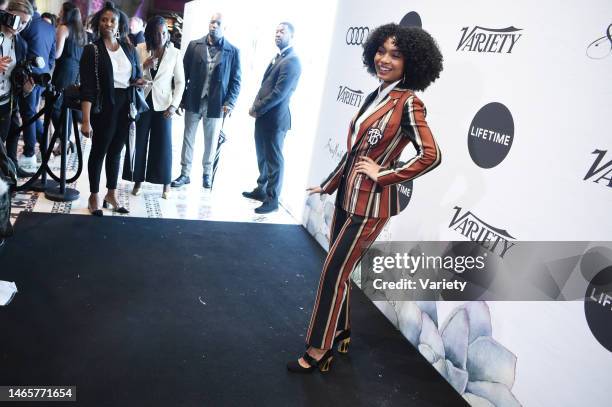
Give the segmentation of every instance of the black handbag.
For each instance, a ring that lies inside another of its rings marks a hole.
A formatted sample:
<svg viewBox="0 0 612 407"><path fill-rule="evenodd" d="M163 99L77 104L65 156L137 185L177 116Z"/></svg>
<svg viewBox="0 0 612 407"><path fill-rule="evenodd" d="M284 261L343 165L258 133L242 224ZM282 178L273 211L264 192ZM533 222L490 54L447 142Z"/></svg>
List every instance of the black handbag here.
<svg viewBox="0 0 612 407"><path fill-rule="evenodd" d="M78 78L75 84L67 86L63 91L64 101L64 105L72 109L81 110L81 106L82 98L81 100L79 79ZM102 107L99 76L99 54L97 44L93 44L95 56L94 65L96 80L96 98L93 104L92 102L91 113L96 114L100 114Z"/></svg>

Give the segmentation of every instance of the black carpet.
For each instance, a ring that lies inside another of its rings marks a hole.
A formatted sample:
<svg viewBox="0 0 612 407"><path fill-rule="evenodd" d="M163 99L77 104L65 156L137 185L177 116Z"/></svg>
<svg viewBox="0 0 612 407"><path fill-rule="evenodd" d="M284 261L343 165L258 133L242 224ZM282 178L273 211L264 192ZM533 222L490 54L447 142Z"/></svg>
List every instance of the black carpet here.
<svg viewBox="0 0 612 407"><path fill-rule="evenodd" d="M358 289L353 290L352 305L353 336L349 356L336 356L330 374L297 375L286 372L284 363L299 356L304 350L303 340L324 255L323 251L301 226L170 220L29 213L20 213L13 236L0 253L0 280L16 281L19 292L10 304L0 310L0 385L77 385L77 403L35 403L31 405L104 406L465 406L463 401Z"/></svg>

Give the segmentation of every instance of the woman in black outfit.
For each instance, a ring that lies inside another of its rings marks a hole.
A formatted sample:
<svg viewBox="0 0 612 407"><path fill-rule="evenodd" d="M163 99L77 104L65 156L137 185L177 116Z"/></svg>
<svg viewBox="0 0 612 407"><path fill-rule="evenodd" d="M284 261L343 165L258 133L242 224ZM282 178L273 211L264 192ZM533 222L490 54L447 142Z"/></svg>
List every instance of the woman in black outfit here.
<svg viewBox="0 0 612 407"><path fill-rule="evenodd" d="M60 22L56 32L56 62L55 69L53 73L52 84L59 90L64 90L65 88L78 82L79 74L79 64L87 39L82 22L80 10L70 2L63 3L59 18ZM63 99L63 95L56 100L53 112L53 124L56 129L60 129L60 118Z"/></svg>
<svg viewBox="0 0 612 407"><path fill-rule="evenodd" d="M103 8L95 14L92 20L92 27L97 40L92 44L85 47L80 63L81 94L83 118L81 132L87 137L92 137L92 143L88 166L90 189L91 194L88 203L89 212L96 216L103 216L98 195L102 164L105 160L107 187L108 191L104 198L104 207L111 206L119 213L129 213L124 207L119 207L116 194L117 182L120 164L120 156L127 139L129 131L129 115L128 89L130 85L141 87L145 86L135 48L127 41L128 25L128 17L111 2L106 2ZM99 104L99 110L93 109L91 104Z"/></svg>
<svg viewBox="0 0 612 407"><path fill-rule="evenodd" d="M139 196L142 181L164 185L162 198L168 199L171 180L172 158L172 136L171 131L172 117L180 103L184 88L184 70L180 52L170 41L170 37L165 19L159 16L155 16L148 21L145 31L145 43L139 44L136 48L143 66L143 76L151 83L145 90L146 100L150 110L141 114L137 124L134 171L132 175L128 157L125 162L123 175L123 179L136 181L132 193Z"/></svg>
<svg viewBox="0 0 612 407"><path fill-rule="evenodd" d="M79 76L79 62L83 52L83 48L87 42L86 34L82 22L80 10L70 2L65 2L60 13L60 24L57 29L56 36L56 66L53 75L52 83L59 89L63 89L70 85L76 83Z"/></svg>

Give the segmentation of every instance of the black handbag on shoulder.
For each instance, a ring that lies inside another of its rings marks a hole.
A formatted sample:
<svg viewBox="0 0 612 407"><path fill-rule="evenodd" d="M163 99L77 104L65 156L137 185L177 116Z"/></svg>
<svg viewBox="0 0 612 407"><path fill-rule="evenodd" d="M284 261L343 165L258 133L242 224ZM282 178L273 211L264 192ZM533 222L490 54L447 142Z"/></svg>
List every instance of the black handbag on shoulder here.
<svg viewBox="0 0 612 407"><path fill-rule="evenodd" d="M81 100L79 80L77 78L77 83L69 86L64 89L64 105L72 109L81 110ZM93 114L98 114L101 112L102 106L99 75L99 52L96 44L92 44L95 54L94 65L96 80L96 97L94 103L92 103L91 112Z"/></svg>

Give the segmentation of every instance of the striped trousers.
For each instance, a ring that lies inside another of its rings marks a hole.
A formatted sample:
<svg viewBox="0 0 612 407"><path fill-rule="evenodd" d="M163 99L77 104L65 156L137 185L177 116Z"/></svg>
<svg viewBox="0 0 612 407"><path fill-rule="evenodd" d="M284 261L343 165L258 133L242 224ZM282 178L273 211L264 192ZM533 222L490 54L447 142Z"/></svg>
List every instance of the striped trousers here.
<svg viewBox="0 0 612 407"><path fill-rule="evenodd" d="M355 267L382 230L389 218L371 218L350 214L340 208L336 208L331 227L330 248L324 264L306 339L306 345L327 350L331 348L336 331L349 329L350 325L349 318L350 296L351 284L349 278Z"/></svg>

